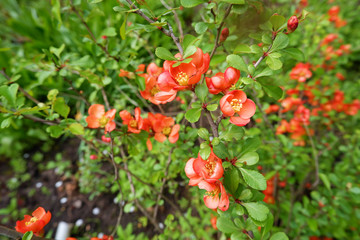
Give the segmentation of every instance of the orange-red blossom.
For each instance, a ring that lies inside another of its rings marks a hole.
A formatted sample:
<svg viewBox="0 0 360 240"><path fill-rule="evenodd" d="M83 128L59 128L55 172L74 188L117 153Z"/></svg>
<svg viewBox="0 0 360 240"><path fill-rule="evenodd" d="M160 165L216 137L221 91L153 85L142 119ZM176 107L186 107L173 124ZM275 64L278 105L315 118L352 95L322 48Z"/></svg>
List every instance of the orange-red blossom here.
<svg viewBox="0 0 360 240"><path fill-rule="evenodd" d="M255 114L256 109L256 105L252 100L248 99L246 95L243 91L239 90L233 90L220 99L220 107L222 112L225 117L230 117L230 122L238 126L244 126L250 122L250 118Z"/></svg>
<svg viewBox="0 0 360 240"><path fill-rule="evenodd" d="M26 215L24 215L24 219L16 222L16 226L15 227L16 231L20 232L21 233L25 233L29 231L31 231L37 236L39 236L43 234L43 230L44 226L48 224L51 218L51 213L48 211L47 213L42 207L38 207L32 214L32 216Z"/></svg>
<svg viewBox="0 0 360 240"><path fill-rule="evenodd" d="M89 128L105 128L105 133L113 131L116 127L116 125L114 121L113 121L115 117L116 109L112 109L106 112L104 106L100 104L92 104L88 110L89 115L86 119Z"/></svg>
<svg viewBox="0 0 360 240"><path fill-rule="evenodd" d="M239 80L240 76L240 71L234 68L230 67L226 69L224 73L220 72L215 74L214 76L210 78L206 77L206 83L210 93L213 94L217 94L221 92L225 93L225 92Z"/></svg>

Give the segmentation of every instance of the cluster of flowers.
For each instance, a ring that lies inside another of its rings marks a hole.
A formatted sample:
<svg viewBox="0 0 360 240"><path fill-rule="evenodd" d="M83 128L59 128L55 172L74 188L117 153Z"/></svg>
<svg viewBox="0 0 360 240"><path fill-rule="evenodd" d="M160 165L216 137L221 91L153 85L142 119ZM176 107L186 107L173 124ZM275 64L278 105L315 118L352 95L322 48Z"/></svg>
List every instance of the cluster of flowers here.
<svg viewBox="0 0 360 240"><path fill-rule="evenodd" d="M347 44L342 44L342 40L338 38L338 34L331 33L326 36L321 43L322 48L323 47L327 47L323 51L323 53L325 57L325 61L322 67L326 70L330 70L334 68L338 62L334 61L328 63L326 62L338 57L339 57L345 54L349 54L350 52L351 45ZM339 40L336 43L335 40Z"/></svg>
<svg viewBox="0 0 360 240"><path fill-rule="evenodd" d="M329 21L334 23L336 28L339 28L344 26L348 23L347 22L346 20L342 20L338 15L340 11L340 7L336 5L336 6L331 7L328 11L329 19Z"/></svg>
<svg viewBox="0 0 360 240"><path fill-rule="evenodd" d="M268 114L275 112L285 113L290 111L294 111L294 116L288 123L286 120L282 120L275 133L278 134L291 133L290 138L295 140L293 144L297 146L304 146L305 142L304 137L307 133L305 127L309 125L310 121L309 120L310 116L319 116L320 114L330 120L324 123L330 128L332 120L329 112L331 111L342 112L348 115L356 115L360 108L360 101L356 99L349 103L345 103L344 93L339 90L335 90L334 95L325 102L320 102L318 98L314 94L320 83L319 79L313 87L305 83L301 86L302 90L297 87L286 91L287 97L279 101L281 105L272 105L264 111ZM323 91L329 90L331 87L324 87ZM313 134L313 130L309 129L309 134ZM308 104L306 108L304 104Z"/></svg>
<svg viewBox="0 0 360 240"><path fill-rule="evenodd" d="M224 171L222 165L222 160L213 153L212 149L210 155L207 160L201 159L200 155L196 158L190 158L187 162L185 167L185 171L186 175L189 179L189 186L197 186L201 189L207 190L203 198L205 205L209 208L214 210L218 208L223 211L227 210L229 206L229 195L227 194L222 182L220 180L223 176ZM219 193L221 195L219 198Z"/></svg>
<svg viewBox="0 0 360 240"><path fill-rule="evenodd" d="M32 214L32 216L28 215L24 215L24 219L16 222L16 226L15 227L16 231L20 232L21 233L25 233L31 231L32 231L34 235L38 236L42 236L44 233L44 229L43 229L49 222L51 218L51 213L48 211L47 213L42 207L38 207Z"/></svg>
<svg viewBox="0 0 360 240"><path fill-rule="evenodd" d="M149 133L149 137L147 143L148 149L151 150L152 148L152 144L150 140L150 137L154 136L154 139L160 142L164 142L167 138L171 143L175 143L179 137L179 132L180 126L177 124L175 124L174 118L168 117L158 113L156 114L148 113L148 118L143 119L141 116L141 112L140 108L135 108L135 114L133 117L128 111L124 110L119 113L120 116L123 121L123 124L127 125L129 132L137 134L141 132L141 130L147 131ZM86 119L89 128L105 128L105 134L114 130L115 130L116 126L114 120L116 112L116 109L112 109L106 112L104 106L100 104L93 104L88 110L89 115ZM110 139L105 136L102 136L102 140L105 142L109 142Z"/></svg>

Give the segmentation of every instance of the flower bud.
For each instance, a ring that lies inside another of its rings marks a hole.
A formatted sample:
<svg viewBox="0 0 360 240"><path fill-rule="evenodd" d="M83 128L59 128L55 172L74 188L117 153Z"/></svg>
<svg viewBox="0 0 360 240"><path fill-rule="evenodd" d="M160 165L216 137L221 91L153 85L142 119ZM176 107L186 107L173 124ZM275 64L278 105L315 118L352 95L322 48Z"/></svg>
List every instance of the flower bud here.
<svg viewBox="0 0 360 240"><path fill-rule="evenodd" d="M227 38L229 35L229 29L228 28L224 28L221 33L220 38L220 42L224 42Z"/></svg>
<svg viewBox="0 0 360 240"><path fill-rule="evenodd" d="M287 24L288 33L291 33L295 31L298 26L298 19L295 15L291 17L290 17Z"/></svg>

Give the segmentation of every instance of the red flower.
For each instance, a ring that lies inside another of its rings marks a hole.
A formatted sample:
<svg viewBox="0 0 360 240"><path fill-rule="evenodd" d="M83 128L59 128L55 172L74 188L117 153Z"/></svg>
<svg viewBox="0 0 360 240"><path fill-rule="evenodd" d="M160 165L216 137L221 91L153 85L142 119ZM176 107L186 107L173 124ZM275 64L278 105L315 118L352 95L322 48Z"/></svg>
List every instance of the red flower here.
<svg viewBox="0 0 360 240"><path fill-rule="evenodd" d="M99 157L96 155L90 155L90 159L93 160L95 160Z"/></svg>
<svg viewBox="0 0 360 240"><path fill-rule="evenodd" d="M216 216L212 216L210 221L212 226L216 231L217 229L217 225L216 227L217 221L217 217Z"/></svg>
<svg viewBox="0 0 360 240"><path fill-rule="evenodd" d="M21 233L25 233L29 231L31 231L36 235L38 236L42 234L44 226L48 224L51 218L51 213L48 211L47 213L42 207L38 207L32 214L32 216L26 215L25 215L23 220L19 221L16 222L16 228L15 226L16 231L20 232Z"/></svg>
<svg viewBox="0 0 360 240"><path fill-rule="evenodd" d="M203 198L206 206L211 209L215 209L219 208L221 211L225 211L228 209L229 205L229 198L223 185L220 181L216 181L215 183L210 183L206 181L201 181L198 185L200 189L204 189L207 191ZM219 193L221 193L220 199L219 197Z"/></svg>
<svg viewBox="0 0 360 240"><path fill-rule="evenodd" d="M110 143L111 142L111 138L107 137L104 135L103 134L101 138L103 142Z"/></svg>
<svg viewBox="0 0 360 240"><path fill-rule="evenodd" d="M338 15L340 11L340 7L338 6L335 6L331 7L328 11L328 15L331 16L336 16Z"/></svg>
<svg viewBox="0 0 360 240"><path fill-rule="evenodd" d="M148 118L150 122L152 130L153 130L155 134L154 139L160 142L164 142L168 137L170 143L174 143L178 140L179 136L180 125L176 124L177 125L174 125L175 123L174 119L170 117L167 117L161 114L156 114L148 113Z"/></svg>
<svg viewBox="0 0 360 240"><path fill-rule="evenodd" d="M113 121L115 117L116 109L112 109L108 111L105 114L105 109L103 105L97 104L92 104L88 110L89 115L86 119L89 128L105 128L105 133L113 131L116 127L116 125L114 121Z"/></svg>
<svg viewBox="0 0 360 240"><path fill-rule="evenodd" d="M217 94L221 92L225 92L227 90L239 80L240 76L240 71L231 67L230 67L226 69L224 73L219 72L214 76L210 78L206 77L206 83L211 94Z"/></svg>
<svg viewBox="0 0 360 240"><path fill-rule="evenodd" d="M290 78L296 80L297 80L300 82L304 82L312 76L312 72L310 71L310 67L311 67L309 63L303 64L305 63L298 63L292 70L290 73Z"/></svg>
<svg viewBox="0 0 360 240"><path fill-rule="evenodd" d="M337 36L339 35L332 33L330 34L328 34L323 40L321 44L321 46L326 45L332 42L339 37Z"/></svg>
<svg viewBox="0 0 360 240"><path fill-rule="evenodd" d="M239 90L233 90L220 99L220 107L222 112L225 117L230 116L230 122L238 126L244 126L248 123L250 122L250 118L254 115L256 110L256 106L254 102L252 100L248 99L246 95L243 91ZM234 115L237 114L238 116Z"/></svg>
<svg viewBox="0 0 360 240"><path fill-rule="evenodd" d="M193 158L189 159L185 167L185 172L187 176L190 180L188 185L194 186L198 185L202 180L204 180L210 183L213 183L223 177L223 173L224 171L222 165L222 160L219 158L211 151L209 158L206 160L202 159L199 154L198 158Z"/></svg>
<svg viewBox="0 0 360 240"><path fill-rule="evenodd" d="M307 125L309 125L310 111L310 110L306 108L302 105L301 104L295 112L294 115L294 120L299 121Z"/></svg>
<svg viewBox="0 0 360 240"><path fill-rule="evenodd" d="M265 111L266 114L268 114L279 111L280 107L278 105L274 104L272 105L270 105Z"/></svg>
<svg viewBox="0 0 360 240"><path fill-rule="evenodd" d="M228 28L224 28L221 32L220 38L220 42L224 42L227 38L229 35L229 29Z"/></svg>
<svg viewBox="0 0 360 240"><path fill-rule="evenodd" d="M128 132L136 133L140 133L143 125L143 120L140 115L141 113L141 111L139 107L135 108L135 119L128 111L124 110L119 113L120 116L123 121L123 125L124 124L128 126Z"/></svg>
<svg viewBox="0 0 360 240"><path fill-rule="evenodd" d="M188 63L182 63L177 66L172 66L178 61L165 61L163 66L164 68L164 72L160 74L157 81L160 89L162 92L179 91L187 89L192 89L194 85L200 81L202 75L207 71L209 66L210 58L209 54L203 54L202 50L199 47L196 52L191 56L187 58L193 59ZM171 101L165 97L169 95L159 92L155 97L160 101ZM182 59L182 55L178 54L175 57ZM171 98L174 94L170 94Z"/></svg>

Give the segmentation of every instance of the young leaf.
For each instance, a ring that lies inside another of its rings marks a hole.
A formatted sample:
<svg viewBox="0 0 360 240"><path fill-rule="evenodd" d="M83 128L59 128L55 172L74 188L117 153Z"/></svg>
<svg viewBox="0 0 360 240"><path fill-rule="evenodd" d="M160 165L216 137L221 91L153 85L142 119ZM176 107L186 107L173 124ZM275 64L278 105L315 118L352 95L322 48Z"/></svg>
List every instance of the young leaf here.
<svg viewBox="0 0 360 240"><path fill-rule="evenodd" d="M255 152L249 152L245 154L242 157L236 161L238 162L245 163L246 161L246 165L252 165L256 164L259 160L259 155Z"/></svg>
<svg viewBox="0 0 360 240"><path fill-rule="evenodd" d="M269 212L269 209L264 205L260 203L256 202L251 202L253 203L243 203L242 205L245 207L249 214L251 218L252 218L258 221L265 221Z"/></svg>
<svg viewBox="0 0 360 240"><path fill-rule="evenodd" d="M195 93L198 98L203 102L204 102L206 97L208 94L208 89L206 85L207 84L198 84L195 89Z"/></svg>
<svg viewBox="0 0 360 240"><path fill-rule="evenodd" d="M65 118L67 118L68 115L70 111L70 107L66 104L64 98L60 97L58 98L56 98L56 99L53 106L54 110L59 114Z"/></svg>
<svg viewBox="0 0 360 240"><path fill-rule="evenodd" d="M238 70L248 72L248 70L247 66L241 56L233 54L229 55L228 55L226 59L227 63L232 67L238 69Z"/></svg>
<svg viewBox="0 0 360 240"><path fill-rule="evenodd" d="M83 135L84 133L84 127L79 123L73 123L71 124L70 124L68 128L72 134L77 135Z"/></svg>
<svg viewBox="0 0 360 240"><path fill-rule="evenodd" d="M243 53L251 53L253 52L251 48L248 45L244 44L241 44L237 45L234 51L234 54Z"/></svg>
<svg viewBox="0 0 360 240"><path fill-rule="evenodd" d="M159 47L157 48L156 48L155 52L156 56L164 60L177 60L171 53L169 50L163 47Z"/></svg>
<svg viewBox="0 0 360 240"><path fill-rule="evenodd" d="M202 148L200 148L199 153L202 159L207 160L209 158L211 151L211 147L207 144Z"/></svg>
<svg viewBox="0 0 360 240"><path fill-rule="evenodd" d="M267 186L265 177L257 171L240 168L241 173L246 183L251 187L258 190L265 190Z"/></svg>
<svg viewBox="0 0 360 240"><path fill-rule="evenodd" d="M282 67L282 63L279 59L275 58L269 54L266 58L266 64L273 70L277 70L281 68Z"/></svg>
<svg viewBox="0 0 360 240"><path fill-rule="evenodd" d="M221 2L224 2L232 4L244 4L245 2L245 0L221 0Z"/></svg>
<svg viewBox="0 0 360 240"><path fill-rule="evenodd" d="M289 43L289 39L287 35L283 33L278 33L274 41L273 42L272 47L270 51L271 52L272 52L285 48Z"/></svg>
<svg viewBox="0 0 360 240"><path fill-rule="evenodd" d="M3 96L11 106L16 107L16 96L18 89L19 85L16 83L9 86L7 86L5 85L0 87L0 96Z"/></svg>
<svg viewBox="0 0 360 240"><path fill-rule="evenodd" d="M31 240L33 236L33 232L31 231L26 232L23 236L22 239L23 240Z"/></svg>
<svg viewBox="0 0 360 240"><path fill-rule="evenodd" d="M235 225L232 220L228 217L224 216L220 216L217 220L216 224L218 229L223 232L226 233L231 233L236 232L241 230L237 227Z"/></svg>
<svg viewBox="0 0 360 240"><path fill-rule="evenodd" d="M277 232L279 233L275 233L270 239L271 240L289 240L289 239L286 234L282 232Z"/></svg>
<svg viewBox="0 0 360 240"><path fill-rule="evenodd" d="M182 6L186 8L191 8L203 3L208 2L205 0L182 0L180 1Z"/></svg>
<svg viewBox="0 0 360 240"><path fill-rule="evenodd" d="M273 30L276 31L285 23L286 23L286 21L285 17L284 17L280 15L272 15L269 20L273 27Z"/></svg>
<svg viewBox="0 0 360 240"><path fill-rule="evenodd" d="M190 123L197 122L199 119L201 115L202 108L193 108L191 109L190 109L186 112L185 117Z"/></svg>
<svg viewBox="0 0 360 240"><path fill-rule="evenodd" d="M200 128L199 130L198 128L198 133L199 137L205 140L208 140L209 138L209 133L207 129L205 128Z"/></svg>
<svg viewBox="0 0 360 240"><path fill-rule="evenodd" d="M184 54L183 58L185 59L190 56L194 54L197 50L197 48L195 46L191 45L187 47L184 53Z"/></svg>
<svg viewBox="0 0 360 240"><path fill-rule="evenodd" d="M204 22L199 22L197 23L196 23L194 28L195 28L196 33L201 34L205 33L206 32L208 28L208 24Z"/></svg>
<svg viewBox="0 0 360 240"><path fill-rule="evenodd" d="M218 107L218 104L211 104L207 105L206 109L207 107L207 110L211 111L215 111Z"/></svg>

